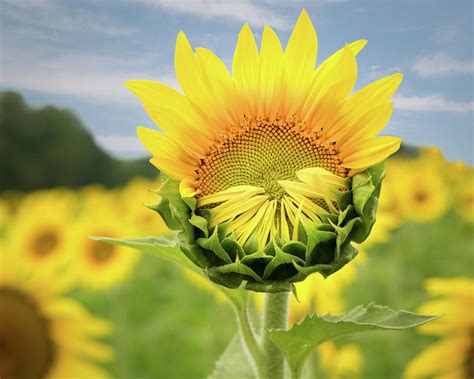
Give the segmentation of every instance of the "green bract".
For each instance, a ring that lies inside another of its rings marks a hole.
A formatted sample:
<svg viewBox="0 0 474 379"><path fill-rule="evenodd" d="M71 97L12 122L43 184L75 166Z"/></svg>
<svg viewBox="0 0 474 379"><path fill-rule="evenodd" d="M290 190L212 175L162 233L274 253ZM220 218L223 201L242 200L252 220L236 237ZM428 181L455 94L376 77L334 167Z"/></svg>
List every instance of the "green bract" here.
<svg viewBox="0 0 474 379"><path fill-rule="evenodd" d="M376 212L384 171L383 162L353 176L350 191L337 191L337 203L340 213L323 216L323 224L298 225L298 240L285 241L277 236L262 249L258 249L255 238L251 238L244 246L240 246L235 239L225 235L227 223L217 225L212 230L208 227L209 211L196 209L196 198L182 198L179 191L179 182L163 176L162 187L156 192L162 197L158 205L148 206L160 214L169 228L178 232L179 247L189 259L202 270L211 281L229 288L236 288L245 283L245 289L262 292L279 292L291 290L293 283L301 281L314 272L318 272L326 277L337 271L357 256L358 251L350 242L361 243L367 238L375 221Z"/></svg>

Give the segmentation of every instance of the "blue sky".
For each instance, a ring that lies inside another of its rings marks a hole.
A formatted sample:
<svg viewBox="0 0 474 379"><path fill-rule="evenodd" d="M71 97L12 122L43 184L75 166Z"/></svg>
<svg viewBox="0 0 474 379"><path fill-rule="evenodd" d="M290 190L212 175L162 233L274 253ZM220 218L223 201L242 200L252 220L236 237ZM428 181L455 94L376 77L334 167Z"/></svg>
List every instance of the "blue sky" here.
<svg viewBox="0 0 474 379"><path fill-rule="evenodd" d="M101 145L120 157L147 155L135 135L135 125L152 126L140 103L122 85L128 79L153 79L177 87L173 66L174 45L177 33L183 29L194 47L206 47L218 54L229 68L238 33L244 22L249 22L259 41L264 22L274 27L284 45L302 8L306 8L318 32L319 46L318 63L349 41L365 38L370 42L358 57L359 78L357 88L390 73L401 71L406 76L395 98L395 112L384 134L401 136L408 143L439 146L448 159L474 163L473 34L473 2L469 0L440 0L386 1L380 0L306 1L130 0L20 0L2 0L0 7L0 88L18 90L35 106L50 104L73 108Z"/></svg>

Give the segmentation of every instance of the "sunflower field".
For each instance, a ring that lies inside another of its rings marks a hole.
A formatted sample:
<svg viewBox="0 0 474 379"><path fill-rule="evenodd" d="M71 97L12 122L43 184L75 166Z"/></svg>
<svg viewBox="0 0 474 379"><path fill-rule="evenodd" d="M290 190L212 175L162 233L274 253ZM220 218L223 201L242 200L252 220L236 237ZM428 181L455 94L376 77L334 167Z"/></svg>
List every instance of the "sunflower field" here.
<svg viewBox="0 0 474 379"><path fill-rule="evenodd" d="M2 377L41 378L246 378L245 357L228 373L214 361L236 347L227 343L236 333L232 311L225 297L199 275L135 250L94 240L91 236L124 237L168 236L172 234L158 214L142 205L156 203L159 180L136 178L123 187L109 190L96 184L75 190L60 188L22 193L5 191L0 200L0 302L0 336L0 370ZM411 309L445 316L419 328L402 332L370 333L358 338L346 337L319 346L312 355L309 372L318 371L318 378L466 378L473 373L472 309L474 292L472 273L474 237L474 170L466 164L447 162L436 148L411 149L411 154L400 153L386 161L386 177L382 190L376 224L368 240L359 247L361 252L354 262L326 279L316 273L296 286L297 295L290 298L290 324L298 323L308 314L340 313L355 306L372 302L387 303L399 309ZM254 294L254 310L260 312L262 305L262 297Z"/></svg>

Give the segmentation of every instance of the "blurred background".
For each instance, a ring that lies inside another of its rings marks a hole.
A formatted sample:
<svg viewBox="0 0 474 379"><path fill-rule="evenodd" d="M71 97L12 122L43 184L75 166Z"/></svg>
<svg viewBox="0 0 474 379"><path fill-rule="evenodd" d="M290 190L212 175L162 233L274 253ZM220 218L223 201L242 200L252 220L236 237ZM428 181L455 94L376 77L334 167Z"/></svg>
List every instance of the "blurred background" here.
<svg viewBox="0 0 474 379"><path fill-rule="evenodd" d="M358 1L210 1L121 0L117 1L2 0L0 8L0 375L22 365L25 378L206 378L236 332L232 309L206 282L152 256L90 240L87 236L136 237L170 234L159 216L142 205L160 201L150 190L159 188L158 172L147 162L148 156L135 134L136 125L152 126L137 100L122 85L128 79L152 79L178 88L173 69L175 35L183 29L193 45L211 48L230 68L237 35L244 22L249 22L259 42L264 22L275 28L284 45L302 8L307 8L319 35L318 63L348 42L363 38L370 42L358 58L358 88L380 77L401 71L405 78L395 98L395 113L384 133L404 137L403 149L388 161L377 224L356 261L325 281L315 275L298 287L301 302L291 301L291 323L301 320L308 312L336 313L374 301L396 309L419 310L446 315L439 327L394 333L371 333L326 344L317 350L313 363L322 378L396 378L437 377L428 370L472 378L473 342L474 207L473 136L473 4L471 0L394 2ZM14 332L26 333L31 352L17 345ZM455 314L468 315L461 322ZM25 365L25 356L35 359Z"/></svg>

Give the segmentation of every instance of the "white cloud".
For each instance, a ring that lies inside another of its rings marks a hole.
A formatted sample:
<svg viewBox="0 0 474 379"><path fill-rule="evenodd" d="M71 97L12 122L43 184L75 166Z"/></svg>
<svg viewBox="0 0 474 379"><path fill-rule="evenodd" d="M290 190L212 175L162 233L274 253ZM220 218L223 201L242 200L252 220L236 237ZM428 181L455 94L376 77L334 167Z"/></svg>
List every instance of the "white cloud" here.
<svg viewBox="0 0 474 379"><path fill-rule="evenodd" d="M463 60L444 53L436 53L420 58L414 65L412 69L422 77L445 76L452 74L474 74L474 60Z"/></svg>
<svg viewBox="0 0 474 379"><path fill-rule="evenodd" d="M8 56L3 60L0 69L0 85L10 88L37 91L50 94L76 96L83 99L98 100L115 103L126 104L133 104L134 97L123 85L125 81L133 79L149 79L156 80L174 87L179 87L173 74L157 74L156 67L151 68L157 60L156 56L142 56L138 57L120 56L104 56L92 54L68 54L57 56L48 56L40 49L36 50L32 49L28 50L10 48Z"/></svg>
<svg viewBox="0 0 474 379"><path fill-rule="evenodd" d="M94 12L83 7L82 8L69 6L66 2L51 0L24 0L20 1L12 0L3 0L1 17L22 27L15 32L30 32L31 38L38 38L37 33L41 36L46 36L53 39L59 37L54 34L58 32L65 33L77 32L84 33L95 33L112 36L128 35L134 31L129 28L119 25L106 14ZM13 31L5 29L4 31L12 32Z"/></svg>
<svg viewBox="0 0 474 379"><path fill-rule="evenodd" d="M401 110L420 111L448 112L461 113L474 112L474 102L464 102L449 100L440 95L416 96L407 96L399 94L394 96L393 101L396 108Z"/></svg>
<svg viewBox="0 0 474 379"><path fill-rule="evenodd" d="M247 0L236 1L230 0L131 0L133 2L156 8L182 13L193 14L204 18L221 17L241 22L247 22L254 26L261 26L266 23L275 28L284 30L291 29L292 25L286 18L278 14L271 9L271 5L264 7L258 2L254 2Z"/></svg>
<svg viewBox="0 0 474 379"><path fill-rule="evenodd" d="M94 137L97 144L107 151L114 153L126 154L141 155L145 155L147 152L139 140L137 136L111 135L98 135Z"/></svg>
<svg viewBox="0 0 474 379"><path fill-rule="evenodd" d="M380 65L373 65L369 67L369 72L370 70L368 77L370 80L375 80L392 74L397 73L401 71L401 69L399 66L389 67L384 67Z"/></svg>

